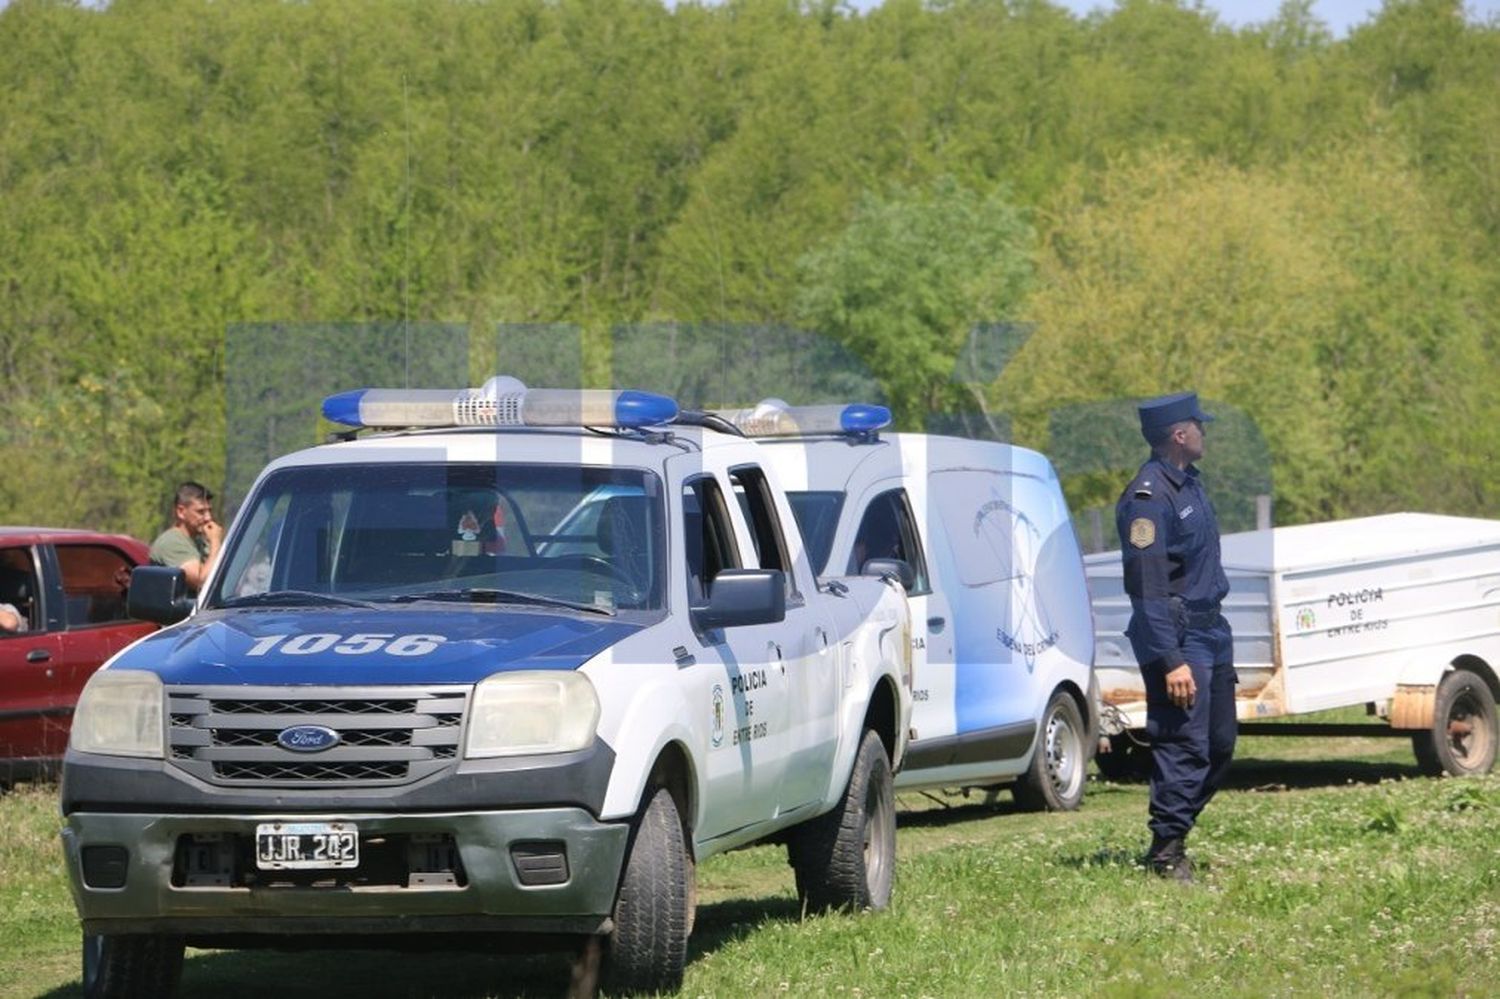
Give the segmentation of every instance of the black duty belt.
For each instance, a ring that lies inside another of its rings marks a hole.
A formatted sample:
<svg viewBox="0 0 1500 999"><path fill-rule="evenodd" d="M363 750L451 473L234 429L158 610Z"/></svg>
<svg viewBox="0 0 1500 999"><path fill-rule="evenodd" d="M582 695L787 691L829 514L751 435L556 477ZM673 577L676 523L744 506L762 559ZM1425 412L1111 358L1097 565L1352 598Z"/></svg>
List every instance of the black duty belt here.
<svg viewBox="0 0 1500 999"><path fill-rule="evenodd" d="M1199 609L1190 609L1180 597L1173 597L1172 602L1175 610L1180 616L1182 621L1187 627L1196 628L1205 628L1214 626L1218 623L1221 613L1221 608L1217 604L1209 608Z"/></svg>

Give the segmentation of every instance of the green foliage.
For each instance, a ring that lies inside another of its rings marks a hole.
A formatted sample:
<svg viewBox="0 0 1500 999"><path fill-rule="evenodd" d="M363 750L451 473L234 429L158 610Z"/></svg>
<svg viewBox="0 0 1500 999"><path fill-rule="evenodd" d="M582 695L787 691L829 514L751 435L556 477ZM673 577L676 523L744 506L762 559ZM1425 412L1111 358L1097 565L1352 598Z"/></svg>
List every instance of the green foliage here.
<svg viewBox="0 0 1500 999"><path fill-rule="evenodd" d="M887 198L865 197L847 228L830 245L805 257L797 312L807 326L828 333L867 361L889 393L898 426L921 427L924 414L943 409L958 353L974 316L1007 317L1015 310L1030 278L1032 232L1019 210L1000 193L982 197L945 178L921 191L900 191Z"/></svg>
<svg viewBox="0 0 1500 999"><path fill-rule="evenodd" d="M1269 23L1231 31L1189 0L1133 0L1081 19L1043 0L890 1L863 15L838 4L755 0L666 6L651 0L319 0L311 3L118 0L101 9L56 0L13 0L0 14L0 373L0 522L37 521L156 532L169 484L184 475L224 484L229 327L279 323L287 359L328 356L298 339L322 324L465 326L477 371L491 370L494 327L581 330L569 369L590 382L612 381L611 346L637 371L725 398L805 369L806 338L769 332L747 351L725 330L811 327L854 355L847 373L791 388L813 394L861 385L872 372L908 427L977 400L985 429L1048 445L1055 406L1099 404L1191 384L1254 418L1269 445L1282 521L1407 507L1486 513L1495 488L1494 331L1500 311L1500 29L1464 21L1457 0L1394 0L1347 39L1333 40L1304 0L1289 0ZM1032 334L997 378L992 357L976 389L949 385L965 332L1001 324ZM673 322L680 349L667 370L616 331ZM1112 473L1099 466L1068 488L1078 503L1107 502ZM726 359L710 373L687 370L696 356Z"/></svg>

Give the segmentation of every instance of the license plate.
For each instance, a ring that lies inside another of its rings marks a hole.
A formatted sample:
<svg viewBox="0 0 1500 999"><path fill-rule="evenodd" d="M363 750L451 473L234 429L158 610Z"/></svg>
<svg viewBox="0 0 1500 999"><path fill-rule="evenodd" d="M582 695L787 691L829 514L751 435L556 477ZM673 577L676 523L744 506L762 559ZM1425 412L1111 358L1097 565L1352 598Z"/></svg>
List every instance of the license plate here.
<svg viewBox="0 0 1500 999"><path fill-rule="evenodd" d="M258 824L256 828L256 859L259 870L351 868L358 866L359 839L355 824L348 822L274 822Z"/></svg>

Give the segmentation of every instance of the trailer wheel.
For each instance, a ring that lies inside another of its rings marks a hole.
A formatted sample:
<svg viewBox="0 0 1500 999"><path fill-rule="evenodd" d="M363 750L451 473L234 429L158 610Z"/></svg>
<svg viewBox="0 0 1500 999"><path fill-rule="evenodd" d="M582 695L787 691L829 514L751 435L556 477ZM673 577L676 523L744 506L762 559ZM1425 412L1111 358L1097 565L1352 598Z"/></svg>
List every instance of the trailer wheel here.
<svg viewBox="0 0 1500 999"><path fill-rule="evenodd" d="M175 991L183 965L185 946L182 937L155 935L107 935L85 934L82 939L82 966L85 999L163 999Z"/></svg>
<svg viewBox="0 0 1500 999"><path fill-rule="evenodd" d="M1117 783L1135 783L1149 779L1152 765L1152 751L1143 734L1137 735L1128 732L1110 736L1110 752L1098 752L1093 758L1105 780Z"/></svg>
<svg viewBox="0 0 1500 999"><path fill-rule="evenodd" d="M811 913L836 909L881 910L888 906L893 889L895 857L895 813L892 771L882 742L875 731L865 731L845 792L835 808L794 828L788 840L789 860L794 870L798 896Z"/></svg>
<svg viewBox="0 0 1500 999"><path fill-rule="evenodd" d="M605 976L610 993L675 992L681 984L692 917L694 868L674 799L666 788L658 787L650 795L633 829L613 918L614 928L608 937Z"/></svg>
<svg viewBox="0 0 1500 999"><path fill-rule="evenodd" d="M1464 776L1488 773L1493 767L1500 738L1495 698L1484 679L1471 671L1459 669L1447 673L1438 686L1435 697L1434 722L1432 731L1414 733L1413 747L1419 764L1425 773Z"/></svg>
<svg viewBox="0 0 1500 999"><path fill-rule="evenodd" d="M1028 769L1016 783L1013 792L1018 806L1027 811L1070 811L1078 808L1084 796L1087 761L1084 723L1076 703L1066 691L1054 691L1043 715L1038 742Z"/></svg>

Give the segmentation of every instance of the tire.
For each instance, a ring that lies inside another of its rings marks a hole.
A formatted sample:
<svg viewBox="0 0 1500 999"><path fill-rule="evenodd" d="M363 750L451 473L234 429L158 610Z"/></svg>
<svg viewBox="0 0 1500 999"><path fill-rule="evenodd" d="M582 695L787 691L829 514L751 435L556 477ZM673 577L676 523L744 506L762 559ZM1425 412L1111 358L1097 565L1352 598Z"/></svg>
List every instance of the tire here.
<svg viewBox="0 0 1500 999"><path fill-rule="evenodd" d="M1053 693L1044 712L1037 742L1030 766L1014 786L1015 801L1024 811L1072 811L1078 808L1084 798L1088 757L1086 727L1076 702L1066 691L1058 690Z"/></svg>
<svg viewBox="0 0 1500 999"><path fill-rule="evenodd" d="M1468 670L1456 669L1446 674L1438 685L1435 697L1433 727L1431 731L1414 733L1413 747L1419 764L1426 773L1465 776L1488 773L1494 766L1500 735L1494 694L1483 678Z"/></svg>
<svg viewBox="0 0 1500 999"><path fill-rule="evenodd" d="M667 788L658 787L651 793L634 827L613 915L613 928L608 938L605 971L606 986L611 993L676 992L682 982L695 893L693 865L675 802Z"/></svg>
<svg viewBox="0 0 1500 999"><path fill-rule="evenodd" d="M806 912L881 910L889 906L894 884L895 858L895 810L892 772L884 745L876 732L868 730L864 733L844 795L832 810L793 829L788 845L799 897Z"/></svg>
<svg viewBox="0 0 1500 999"><path fill-rule="evenodd" d="M185 946L182 937L155 935L102 935L84 934L82 956L84 995L90 999L163 999L175 992L183 965Z"/></svg>
<svg viewBox="0 0 1500 999"><path fill-rule="evenodd" d="M1097 753L1093 760L1106 780L1117 783L1136 783L1149 779L1152 761L1151 746L1143 741L1145 736L1134 736L1130 733L1122 733L1110 737L1110 751Z"/></svg>

